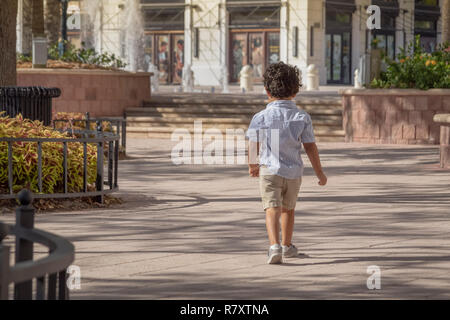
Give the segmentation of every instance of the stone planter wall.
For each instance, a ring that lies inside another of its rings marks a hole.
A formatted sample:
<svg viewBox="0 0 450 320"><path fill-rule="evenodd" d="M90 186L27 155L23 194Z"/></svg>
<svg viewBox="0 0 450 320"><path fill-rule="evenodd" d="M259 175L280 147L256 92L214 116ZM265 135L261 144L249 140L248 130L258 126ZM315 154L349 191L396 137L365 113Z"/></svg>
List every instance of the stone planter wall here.
<svg viewBox="0 0 450 320"><path fill-rule="evenodd" d="M440 126L433 122L433 116L437 113L450 113L450 89L432 89L427 91L411 89L349 89L340 91L343 99L343 124L347 142L399 144L438 144L440 139Z"/></svg>
<svg viewBox="0 0 450 320"><path fill-rule="evenodd" d="M122 117L126 108L142 106L144 100L150 100L150 79L151 73L135 73L115 71L87 70L49 69L18 69L18 86L33 86L56 87L60 88L62 92L61 97L53 100L53 115L57 112L90 112L90 117L105 117L118 116Z"/></svg>

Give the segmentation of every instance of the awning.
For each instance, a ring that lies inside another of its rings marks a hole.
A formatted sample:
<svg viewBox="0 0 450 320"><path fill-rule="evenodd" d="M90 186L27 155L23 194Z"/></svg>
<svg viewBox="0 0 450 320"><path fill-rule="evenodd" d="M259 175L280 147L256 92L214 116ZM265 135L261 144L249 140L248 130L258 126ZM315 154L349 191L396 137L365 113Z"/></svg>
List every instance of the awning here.
<svg viewBox="0 0 450 320"><path fill-rule="evenodd" d="M281 5L281 0L246 0L238 1L234 0L230 0L226 2L226 5L229 10L234 8L247 7L257 7L255 6L262 7L280 7Z"/></svg>
<svg viewBox="0 0 450 320"><path fill-rule="evenodd" d="M372 4L380 7L382 14L385 14L396 17L399 15L400 9L399 4L397 0L388 1L384 0L372 0Z"/></svg>
<svg viewBox="0 0 450 320"><path fill-rule="evenodd" d="M356 11L356 7L355 0L327 0L326 3L326 9L328 10L332 10L340 12L344 11L354 13L352 12Z"/></svg>
<svg viewBox="0 0 450 320"><path fill-rule="evenodd" d="M441 15L440 8L439 6L431 6L416 4L414 13L416 14L414 15L420 19L429 20L437 20L439 19Z"/></svg>

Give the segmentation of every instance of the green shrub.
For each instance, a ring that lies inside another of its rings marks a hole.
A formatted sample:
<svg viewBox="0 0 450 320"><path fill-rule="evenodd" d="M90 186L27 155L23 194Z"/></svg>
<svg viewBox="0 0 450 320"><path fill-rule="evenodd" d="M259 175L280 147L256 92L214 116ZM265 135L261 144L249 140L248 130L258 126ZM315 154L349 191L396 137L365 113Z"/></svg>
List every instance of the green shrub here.
<svg viewBox="0 0 450 320"><path fill-rule="evenodd" d="M86 130L86 122L83 120L86 120L86 115L82 113L74 112L58 112L55 116L54 120L67 120L65 121L55 121L55 128L61 130L67 131L74 130ZM113 130L110 122L102 121L101 126L102 124L102 132L113 132ZM90 126L89 130L95 131L97 128L96 122L90 122Z"/></svg>
<svg viewBox="0 0 450 320"><path fill-rule="evenodd" d="M33 193L38 193L38 170L37 165L38 161L37 142L14 142L12 145L13 152L12 156L13 162L13 191L17 192L24 188L29 188ZM43 193L54 193L63 192L63 144L58 142L42 142L42 175ZM43 126L42 122L25 119L20 115L15 118L9 118L0 114L0 138L6 137L15 138L71 138L68 134L57 131L50 127ZM68 192L81 192L83 189L83 144L78 142L68 142L67 147ZM0 142L0 193L8 193L8 153L7 142ZM92 189L96 176L97 157L96 146L92 144L87 144L87 171L89 188Z"/></svg>
<svg viewBox="0 0 450 320"><path fill-rule="evenodd" d="M373 88L415 88L425 90L432 88L450 88L450 43L440 44L436 51L432 53L425 53L420 44L420 36L417 36L414 42L410 44L406 50L402 48L401 52L397 57L396 62L386 57L384 59L388 66L386 72L382 73L381 79L374 79L370 85Z"/></svg>
<svg viewBox="0 0 450 320"><path fill-rule="evenodd" d="M17 61L22 62L32 62L32 57L28 55L20 54L22 53L17 53Z"/></svg>
<svg viewBox="0 0 450 320"><path fill-rule="evenodd" d="M78 50L74 45L67 41L65 41L66 51L61 55L57 44L52 45L49 49L49 58L53 60L58 60L66 62L70 62L91 65L105 68L120 69L126 67L126 63L125 63L118 57L114 54L105 53L99 54L93 49L87 49L83 47Z"/></svg>

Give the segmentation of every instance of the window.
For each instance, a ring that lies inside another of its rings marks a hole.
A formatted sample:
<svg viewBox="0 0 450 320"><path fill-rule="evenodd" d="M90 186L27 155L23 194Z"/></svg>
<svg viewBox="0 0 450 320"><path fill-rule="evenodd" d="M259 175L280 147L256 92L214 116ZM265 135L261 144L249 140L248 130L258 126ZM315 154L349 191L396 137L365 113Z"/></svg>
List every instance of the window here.
<svg viewBox="0 0 450 320"><path fill-rule="evenodd" d="M230 14L229 21L230 27L276 27L278 28L280 24L280 7L229 7L228 10Z"/></svg>
<svg viewBox="0 0 450 320"><path fill-rule="evenodd" d="M439 6L439 1L437 0L416 0L415 3L416 5L433 6Z"/></svg>
<svg viewBox="0 0 450 320"><path fill-rule="evenodd" d="M144 9L143 10L144 30L184 30L184 8L173 8L151 9Z"/></svg>
<svg viewBox="0 0 450 320"><path fill-rule="evenodd" d="M435 21L425 20L415 20L415 29L418 29L430 31L435 31L436 29L436 23Z"/></svg>

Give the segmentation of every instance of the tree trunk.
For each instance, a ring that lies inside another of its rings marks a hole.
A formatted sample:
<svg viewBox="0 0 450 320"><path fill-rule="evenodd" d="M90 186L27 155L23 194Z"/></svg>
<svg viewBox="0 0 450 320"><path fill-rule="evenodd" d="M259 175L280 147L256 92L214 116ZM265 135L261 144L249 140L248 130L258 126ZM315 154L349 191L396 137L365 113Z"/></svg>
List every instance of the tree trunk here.
<svg viewBox="0 0 450 320"><path fill-rule="evenodd" d="M50 46L58 43L60 35L61 17L61 4L60 0L45 0L45 27L47 39Z"/></svg>
<svg viewBox="0 0 450 320"><path fill-rule="evenodd" d="M442 7L442 42L450 42L450 0L443 0Z"/></svg>
<svg viewBox="0 0 450 320"><path fill-rule="evenodd" d="M0 82L0 86L15 86L17 81L16 68L16 24L18 3L17 0L3 0L0 6Z"/></svg>
<svg viewBox="0 0 450 320"><path fill-rule="evenodd" d="M32 33L33 37L41 37L45 36L44 15L44 9L43 0L33 0L33 4L32 11L33 9L32 24Z"/></svg>

